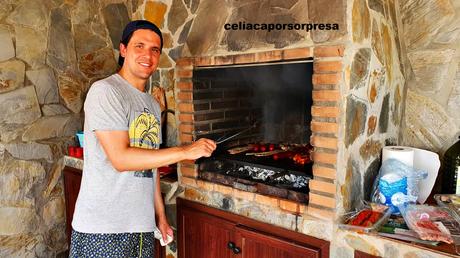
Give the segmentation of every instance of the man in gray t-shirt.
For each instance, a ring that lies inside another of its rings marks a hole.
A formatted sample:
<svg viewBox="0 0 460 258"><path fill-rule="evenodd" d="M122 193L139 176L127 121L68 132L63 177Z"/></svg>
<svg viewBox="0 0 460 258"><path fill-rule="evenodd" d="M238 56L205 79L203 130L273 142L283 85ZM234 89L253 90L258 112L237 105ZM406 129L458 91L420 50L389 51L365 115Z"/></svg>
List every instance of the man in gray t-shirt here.
<svg viewBox="0 0 460 258"><path fill-rule="evenodd" d="M188 146L158 149L161 142L160 118L161 114L159 104L148 94L144 92L145 84L152 73L156 70L161 52L163 42L160 30L149 21L133 21L125 27L120 45L120 62L121 68L118 73L94 83L88 92L84 106L85 116L84 132L85 138L83 177L72 223L71 257L149 257L153 255L154 231L157 225L164 239L174 234L166 219L156 168L183 160L210 156L217 146L213 140L202 139Z"/></svg>

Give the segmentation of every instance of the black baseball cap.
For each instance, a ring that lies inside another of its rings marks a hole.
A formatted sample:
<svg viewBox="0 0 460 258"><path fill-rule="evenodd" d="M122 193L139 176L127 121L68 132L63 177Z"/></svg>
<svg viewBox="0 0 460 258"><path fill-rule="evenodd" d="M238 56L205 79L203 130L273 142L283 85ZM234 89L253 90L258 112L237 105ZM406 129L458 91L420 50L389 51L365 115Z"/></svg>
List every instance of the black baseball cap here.
<svg viewBox="0 0 460 258"><path fill-rule="evenodd" d="M162 34L159 28L154 24L146 20L136 20L129 22L125 27L123 31L120 43L124 44L126 47L132 35L136 30L141 29L147 29L151 30L157 34L160 38L161 45L160 46L160 51L162 50L163 44L163 39ZM124 61L124 57L120 56L119 54L118 65L123 66Z"/></svg>

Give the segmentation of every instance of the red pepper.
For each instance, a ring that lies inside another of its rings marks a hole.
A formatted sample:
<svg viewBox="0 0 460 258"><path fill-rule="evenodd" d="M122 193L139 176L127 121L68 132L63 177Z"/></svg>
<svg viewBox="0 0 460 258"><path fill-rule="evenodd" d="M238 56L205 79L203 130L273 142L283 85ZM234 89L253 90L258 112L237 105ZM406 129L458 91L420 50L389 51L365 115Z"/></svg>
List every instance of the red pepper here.
<svg viewBox="0 0 460 258"><path fill-rule="evenodd" d="M373 211L372 210L371 216L367 219L366 220L362 225L366 227L369 227L373 225L378 221L381 216L381 213Z"/></svg>
<svg viewBox="0 0 460 258"><path fill-rule="evenodd" d="M373 211L368 210L364 210L360 212L359 213L355 218L351 220L349 224L353 225L358 226L362 225L366 220L367 219L371 216L372 212Z"/></svg>
<svg viewBox="0 0 460 258"><path fill-rule="evenodd" d="M369 221L373 224L374 224L379 220L382 215L382 213L373 211L371 217L370 216Z"/></svg>

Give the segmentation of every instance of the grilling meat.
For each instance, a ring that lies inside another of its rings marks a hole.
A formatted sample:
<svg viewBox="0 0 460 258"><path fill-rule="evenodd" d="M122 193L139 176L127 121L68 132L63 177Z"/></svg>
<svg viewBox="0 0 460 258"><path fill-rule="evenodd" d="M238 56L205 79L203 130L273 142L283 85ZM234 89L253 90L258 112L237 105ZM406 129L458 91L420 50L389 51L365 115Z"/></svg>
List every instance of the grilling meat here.
<svg viewBox="0 0 460 258"><path fill-rule="evenodd" d="M307 164L311 162L310 154L313 148L310 144L284 144L276 145L272 143L267 144L259 143L255 143L253 144L249 144L246 146L242 146L230 149L227 151L231 154L237 154L246 152L246 155L253 155L257 157L265 157L272 156L273 160L290 159L296 164L303 165Z"/></svg>
<svg viewBox="0 0 460 258"><path fill-rule="evenodd" d="M285 152L273 157L276 160L286 158L292 159L293 160L295 164L303 165L307 164L311 162L310 156L311 150L314 148L309 144L305 145L280 145L280 146L283 150L287 150Z"/></svg>
<svg viewBox="0 0 460 258"><path fill-rule="evenodd" d="M234 154L242 153L250 150L254 148L253 147L249 145L247 146L245 146L232 148L228 150L227 151L231 154L233 155Z"/></svg>
<svg viewBox="0 0 460 258"><path fill-rule="evenodd" d="M280 150L274 150L272 151L268 151L264 152L254 153L254 156L259 157L265 157L273 155L284 151ZM248 152L247 155L249 154Z"/></svg>

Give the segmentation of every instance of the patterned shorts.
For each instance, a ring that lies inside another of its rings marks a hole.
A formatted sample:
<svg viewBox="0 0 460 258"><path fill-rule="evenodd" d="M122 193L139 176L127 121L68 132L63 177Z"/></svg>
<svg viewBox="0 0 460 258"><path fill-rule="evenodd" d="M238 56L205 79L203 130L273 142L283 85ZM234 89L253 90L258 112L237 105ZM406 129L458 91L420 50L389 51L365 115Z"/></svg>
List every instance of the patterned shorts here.
<svg viewBox="0 0 460 258"><path fill-rule="evenodd" d="M153 232L143 233L128 233L106 234L83 233L72 230L70 252L69 257L74 258L98 257L105 258L135 258L140 257L145 258L150 257L148 258L154 257L154 246L155 240Z"/></svg>

